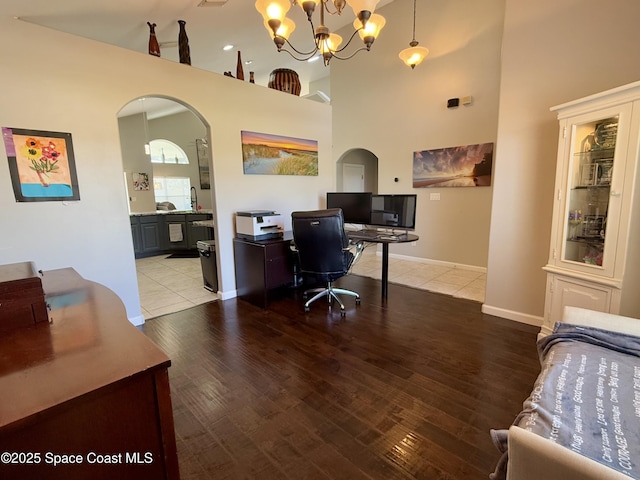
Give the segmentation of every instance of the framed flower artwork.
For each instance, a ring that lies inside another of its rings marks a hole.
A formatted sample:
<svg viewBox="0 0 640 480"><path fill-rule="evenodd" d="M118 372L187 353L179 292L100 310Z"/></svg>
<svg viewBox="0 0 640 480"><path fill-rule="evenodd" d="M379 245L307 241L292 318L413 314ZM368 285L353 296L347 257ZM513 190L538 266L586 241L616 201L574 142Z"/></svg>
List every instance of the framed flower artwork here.
<svg viewBox="0 0 640 480"><path fill-rule="evenodd" d="M55 201L80 200L71 133L53 132L16 128L2 127L3 139L9 163L10 174L16 202Z"/></svg>

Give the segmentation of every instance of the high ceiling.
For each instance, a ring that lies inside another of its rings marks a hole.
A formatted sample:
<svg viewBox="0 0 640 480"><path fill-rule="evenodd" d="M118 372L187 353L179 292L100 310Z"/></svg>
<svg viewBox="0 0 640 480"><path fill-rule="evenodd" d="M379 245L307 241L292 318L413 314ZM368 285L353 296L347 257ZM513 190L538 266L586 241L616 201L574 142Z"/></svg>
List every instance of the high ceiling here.
<svg viewBox="0 0 640 480"><path fill-rule="evenodd" d="M161 46L161 57L179 62L177 43L178 37L178 20L185 20L190 49L192 66L219 73L231 71L235 77L238 49L244 62L252 62L243 66L246 81L249 77L249 71L255 71L256 84L267 85L269 73L276 68L292 68L298 73L303 84L328 76L329 70L319 61L312 63L295 61L286 53L278 53L263 24L262 16L254 8L254 0L200 0L1 0L0 14L17 17L21 20L143 53L148 51L149 28L146 22L157 23L156 34ZM293 5L288 15L298 26L290 39L304 50L311 50L311 29L302 10ZM333 31L352 23L354 17L352 9L348 5L341 16L334 15L326 17L326 24ZM221 50L226 44L233 44L235 48L229 51ZM381 0L376 9L389 3L394 0ZM358 37L353 42L361 43Z"/></svg>

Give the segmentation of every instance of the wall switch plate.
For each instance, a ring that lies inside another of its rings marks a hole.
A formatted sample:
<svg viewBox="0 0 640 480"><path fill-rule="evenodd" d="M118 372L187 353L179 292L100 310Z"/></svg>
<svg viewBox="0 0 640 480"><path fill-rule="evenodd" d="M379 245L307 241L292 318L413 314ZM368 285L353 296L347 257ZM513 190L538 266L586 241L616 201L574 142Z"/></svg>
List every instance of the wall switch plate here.
<svg viewBox="0 0 640 480"><path fill-rule="evenodd" d="M472 96L465 96L464 98L463 96L461 100L463 105L468 105L472 104L473 99Z"/></svg>
<svg viewBox="0 0 640 480"><path fill-rule="evenodd" d="M439 201L440 199L440 193L430 193L430 200L435 200Z"/></svg>

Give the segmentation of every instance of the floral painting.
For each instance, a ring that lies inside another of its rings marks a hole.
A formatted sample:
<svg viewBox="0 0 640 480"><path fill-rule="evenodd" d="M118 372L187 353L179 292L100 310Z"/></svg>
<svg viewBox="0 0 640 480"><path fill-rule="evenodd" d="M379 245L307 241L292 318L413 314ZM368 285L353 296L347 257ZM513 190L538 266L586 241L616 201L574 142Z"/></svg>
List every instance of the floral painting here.
<svg viewBox="0 0 640 480"><path fill-rule="evenodd" d="M147 191L150 189L149 178L147 173L132 173L134 190L141 191Z"/></svg>
<svg viewBox="0 0 640 480"><path fill-rule="evenodd" d="M9 163L9 168L15 197L17 202L79 200L79 193L72 142L70 133L51 132L25 129L2 127L3 139Z"/></svg>
<svg viewBox="0 0 640 480"><path fill-rule="evenodd" d="M492 175L492 163L494 144L489 143L444 148L414 152L413 165L413 188L432 187L461 187L490 186Z"/></svg>
<svg viewBox="0 0 640 480"><path fill-rule="evenodd" d="M278 175L293 175L318 176L318 146L317 141L300 139L276 135L242 131L241 136L242 140L243 172L247 174Z"/></svg>

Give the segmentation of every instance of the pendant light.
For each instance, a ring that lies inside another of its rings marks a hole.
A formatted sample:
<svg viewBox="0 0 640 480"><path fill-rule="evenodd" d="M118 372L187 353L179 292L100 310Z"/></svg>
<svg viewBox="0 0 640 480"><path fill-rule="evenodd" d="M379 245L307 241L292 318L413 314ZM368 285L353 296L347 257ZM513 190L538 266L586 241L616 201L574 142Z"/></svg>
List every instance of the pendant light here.
<svg viewBox="0 0 640 480"><path fill-rule="evenodd" d="M416 41L415 36L416 10L416 0L414 0L413 19L413 40L409 43L410 47L403 50L399 53L399 57L405 64L413 69L422 62L429 52L427 48L418 46L419 42Z"/></svg>

